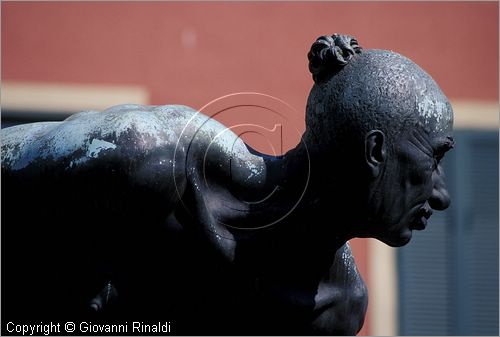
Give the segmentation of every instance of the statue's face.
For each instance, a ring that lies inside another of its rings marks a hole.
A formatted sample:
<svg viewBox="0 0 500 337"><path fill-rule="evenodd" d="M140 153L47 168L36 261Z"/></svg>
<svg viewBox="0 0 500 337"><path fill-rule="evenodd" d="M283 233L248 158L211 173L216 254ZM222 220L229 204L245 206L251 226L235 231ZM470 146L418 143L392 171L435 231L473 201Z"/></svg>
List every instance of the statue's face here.
<svg viewBox="0 0 500 337"><path fill-rule="evenodd" d="M383 173L375 185L370 202L372 207L370 235L392 246L402 246L409 242L413 230L423 230L427 225L427 221L432 214L432 210L445 210L449 205L450 201L444 181L444 174L440 163L446 152L453 147L452 128L452 120L440 117L432 119L421 116L421 122L419 126L403 133L393 146L393 151L388 152L387 164ZM448 116L453 116L450 110Z"/></svg>

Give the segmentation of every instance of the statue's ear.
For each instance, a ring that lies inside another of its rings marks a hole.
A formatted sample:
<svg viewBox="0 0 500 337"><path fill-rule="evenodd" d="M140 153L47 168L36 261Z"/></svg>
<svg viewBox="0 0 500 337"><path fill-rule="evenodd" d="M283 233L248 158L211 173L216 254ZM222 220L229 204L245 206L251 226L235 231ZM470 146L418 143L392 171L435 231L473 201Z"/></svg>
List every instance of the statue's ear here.
<svg viewBox="0 0 500 337"><path fill-rule="evenodd" d="M373 130L368 132L365 138L365 159L369 173L372 178L377 178L381 171L382 166L386 159L386 147L385 136L383 132L379 130Z"/></svg>

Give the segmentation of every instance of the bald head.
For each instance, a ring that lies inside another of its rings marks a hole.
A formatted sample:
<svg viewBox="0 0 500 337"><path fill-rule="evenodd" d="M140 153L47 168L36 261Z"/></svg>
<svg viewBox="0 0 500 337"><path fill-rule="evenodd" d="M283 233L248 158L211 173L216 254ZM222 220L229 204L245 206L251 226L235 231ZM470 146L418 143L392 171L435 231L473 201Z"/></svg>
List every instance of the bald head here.
<svg viewBox="0 0 500 337"><path fill-rule="evenodd" d="M355 46L358 50L352 48L353 44L345 43L345 38L342 45L336 45L333 39L331 44L321 43L320 48L334 48L337 54L342 55L342 47L348 61L333 67L317 67L322 62L331 64L336 62L333 58L321 57L321 53L316 51L315 55L309 54L311 71L315 81L308 100L306 116L306 139L328 151L339 147L361 146L367 132L371 130L379 130L385 133L388 139L392 139L409 128L420 126L432 133L451 129L453 120L453 112L448 100L433 79L414 62L394 52L382 50L361 50L355 40ZM311 63L317 65L311 69ZM313 71L317 69L321 69L317 73ZM329 54L324 51L323 56ZM349 51L349 47L355 51Z"/></svg>

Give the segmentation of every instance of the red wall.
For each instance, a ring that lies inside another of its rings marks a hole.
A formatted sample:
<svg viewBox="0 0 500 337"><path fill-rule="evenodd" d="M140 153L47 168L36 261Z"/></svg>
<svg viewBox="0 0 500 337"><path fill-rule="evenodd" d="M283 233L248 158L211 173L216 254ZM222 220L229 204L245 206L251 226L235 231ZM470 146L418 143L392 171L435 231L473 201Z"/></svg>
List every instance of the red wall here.
<svg viewBox="0 0 500 337"><path fill-rule="evenodd" d="M313 40L319 35L339 32L354 35L365 48L391 49L410 57L430 73L449 96L483 99L498 99L498 3L443 2L410 2L402 3L358 2L347 4L339 2L304 3L300 2L248 3L143 2L17 3L2 2L2 79L7 80L24 80L87 83L132 84L145 85L152 93L151 99L154 104L179 102L198 107L215 98L231 92L253 90L267 93L284 99L302 113L311 82L307 67L306 53ZM187 38L194 33L197 41L193 47L182 47L183 30Z"/></svg>
<svg viewBox="0 0 500 337"><path fill-rule="evenodd" d="M364 48L391 49L409 57L430 73L450 98L473 99L498 101L498 2L456 2L356 2L352 3L334 2L305 3L301 2L246 3L242 2L181 2L83 2L75 3L49 2L43 3L1 2L2 80L69 83L137 85L146 87L150 93L152 104L183 104L198 108L223 95L244 91L255 91L278 97L291 105L283 131L286 150L296 144L300 134L293 129L303 130L305 104L312 82L307 66L307 51L317 36L336 32L354 35ZM367 280L366 245L358 241L354 244L360 269ZM242 116L226 114L216 117L227 124L241 122ZM258 115L262 123L272 127L274 116ZM369 320L362 332L369 332Z"/></svg>
<svg viewBox="0 0 500 337"><path fill-rule="evenodd" d="M261 92L283 99L296 110L290 114L290 123L302 131L304 127L303 114L308 93L312 83L307 67L307 51L317 36L337 32L353 34L364 48L391 49L410 57L433 76L450 98L460 98L498 100L498 3L443 2L416 2L396 3L364 2L347 3L336 2L304 3L300 2L246 3L145 2L15 3L2 2L2 80L141 85L150 91L152 104L183 104L198 108L223 95L243 91ZM296 131L284 127L285 150L293 146L300 138ZM221 121L232 124L231 116L218 116Z"/></svg>

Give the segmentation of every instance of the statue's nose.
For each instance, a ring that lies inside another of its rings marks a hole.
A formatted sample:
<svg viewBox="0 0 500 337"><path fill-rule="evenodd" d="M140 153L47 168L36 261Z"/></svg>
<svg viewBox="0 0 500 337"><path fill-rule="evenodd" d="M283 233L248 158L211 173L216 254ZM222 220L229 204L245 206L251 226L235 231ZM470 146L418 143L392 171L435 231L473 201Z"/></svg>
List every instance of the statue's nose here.
<svg viewBox="0 0 500 337"><path fill-rule="evenodd" d="M430 207L436 210L444 210L448 208L450 204L450 199L448 191L446 188L442 188L438 189L434 188L430 200L429 198L429 203Z"/></svg>
<svg viewBox="0 0 500 337"><path fill-rule="evenodd" d="M433 209L438 210L444 210L448 208L450 204L450 197L444 181L444 174L440 166L434 173L432 177L434 186L433 189L432 194L429 200L429 204Z"/></svg>

